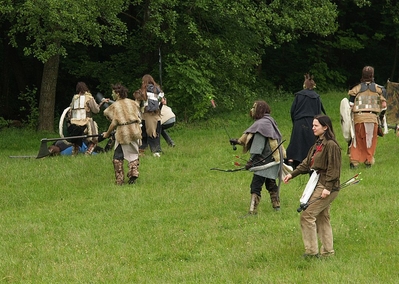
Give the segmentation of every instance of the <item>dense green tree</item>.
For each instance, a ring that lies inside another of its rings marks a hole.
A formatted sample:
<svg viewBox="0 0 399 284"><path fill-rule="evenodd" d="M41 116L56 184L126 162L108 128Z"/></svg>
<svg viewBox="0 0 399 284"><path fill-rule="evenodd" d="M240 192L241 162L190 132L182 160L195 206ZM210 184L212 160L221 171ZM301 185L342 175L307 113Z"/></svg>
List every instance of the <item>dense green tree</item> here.
<svg viewBox="0 0 399 284"><path fill-rule="evenodd" d="M324 0L318 1L301 0L287 1L223 0L213 1L207 0L195 1L153 0L151 1L133 1L125 14L130 33L122 48L116 49L109 58L103 53L90 53L85 59L86 70L78 70L74 68L79 62L67 59L67 63L77 76L96 75L100 89L107 89L114 80L122 81L133 90L139 87L139 78L146 73L151 73L157 80L161 79L159 68L159 51L161 51L163 67L162 84L170 103L179 114L181 119L197 119L205 116L209 110L211 98L215 99L220 109L231 109L235 106L246 106L242 102L265 94L256 79L262 67L262 55L267 45L277 49L282 44L310 34L325 36L334 32L337 26L335 20L337 16L336 6L329 1ZM97 60L100 56L105 60Z"/></svg>
<svg viewBox="0 0 399 284"><path fill-rule="evenodd" d="M363 65L373 65L376 69L376 81L381 84L387 79L398 81L398 50L399 26L397 1L387 0L312 1L308 0L280 1L239 0L233 1L218 1L202 0L188 1L166 0L132 0L125 4L122 0L109 2L99 1L24 1L0 0L1 77L0 96L3 111L9 111L10 96L16 96L15 90L24 91L27 85L38 85L43 93L46 85L40 81L52 76L43 76L44 66L37 63L50 61L51 55L61 54L56 103L61 110L68 105L77 80L87 80L92 90L103 92L108 95L110 83L123 82L132 91L138 88L142 74L150 73L162 84L170 103L181 119L204 118L210 113L209 98L215 98L219 111L239 106L246 107L246 103L257 97L268 98L268 94L276 87L289 92L295 91L302 86L303 72L314 73L319 91L339 88L346 89L357 83ZM160 51L162 55L162 70L159 65ZM54 75L58 68L52 68L50 74ZM50 117L44 120L51 123L54 119ZM42 105L41 109L52 108ZM59 47L55 39L60 39ZM10 42L16 47L11 49Z"/></svg>
<svg viewBox="0 0 399 284"><path fill-rule="evenodd" d="M268 48L270 69L264 71L266 77L278 85L291 92L297 91L302 85L303 72L312 72L315 76L318 88L322 92L330 89L339 89L346 90L358 83L361 75L361 69L366 65L371 65L375 67L375 79L380 84L384 84L389 77L393 80L398 80L398 69L397 65L398 55L398 12L396 1L384 0L376 0L374 1L336 1L339 14L337 21L339 26L336 32L326 37L321 37L317 35L312 35L282 45L280 49L276 50Z"/></svg>
<svg viewBox="0 0 399 284"><path fill-rule="evenodd" d="M209 104L209 97L213 97L223 106L229 109L236 105L245 107L254 98L265 96L267 91L263 88L256 79L259 71L262 67L261 57L266 46L277 48L282 44L313 32L322 35L326 35L336 30L335 20L336 14L335 6L328 1L320 1L315 5L310 1L233 1L222 1L217 3L191 11L189 7L181 6L178 15L184 15L176 36L178 40L170 47L180 52L174 52L168 57L167 76L172 81L171 88L172 94L190 104L194 105L194 113L190 113L187 108L183 110L190 117L203 115L204 105ZM316 19L311 19L314 13L322 15ZM181 78L188 78L182 82Z"/></svg>
<svg viewBox="0 0 399 284"><path fill-rule="evenodd" d="M126 26L117 16L126 9L126 0L87 0L83 1L71 0L66 1L60 0L28 0L22 1L0 0L1 17L3 21L7 20L10 24L8 35L13 46L21 48L26 56L32 55L43 63L43 70L40 93L38 130L54 131L54 116L55 96L58 74L60 56L67 56L68 52L65 45L71 43L76 44L101 46L103 42L118 44L125 39ZM24 35L24 41L19 41L19 35Z"/></svg>
<svg viewBox="0 0 399 284"><path fill-rule="evenodd" d="M389 78L392 80L399 81L398 63L399 57L399 2L397 1L385 0L382 4L383 9L381 13L382 17L383 17L382 24L384 28L385 34L393 39L392 43L389 47L392 51L392 61L391 72Z"/></svg>
<svg viewBox="0 0 399 284"><path fill-rule="evenodd" d="M138 88L140 76L149 72L159 79L163 71L163 86L176 110L187 119L204 117L208 110L210 98L214 98L222 109L229 109L247 99L262 95L261 88L256 80L262 65L261 56L266 45L277 48L282 44L312 33L325 36L335 31L337 11L336 6L329 1L323 0L316 2L308 0L278 1L238 0L234 1L221 0L215 1L138 0L130 1L128 8L125 1L101 1L97 0L75 1L26 0L22 1L0 0L2 20L6 19L10 26L8 33L11 44L23 50L26 56L31 55L44 63L42 79L40 86L39 123L39 130L54 130L54 116L55 94L60 58L65 65L68 73L78 78L92 78L97 80L97 87L101 90L107 90L110 84L120 80L132 89ZM162 52L163 69L158 68L159 52ZM129 30L127 40L123 41L126 28L125 22ZM115 49L102 43L121 45ZM101 49L86 47L91 45L101 47ZM118 16L123 12L123 23ZM312 17L315 13L319 17Z"/></svg>

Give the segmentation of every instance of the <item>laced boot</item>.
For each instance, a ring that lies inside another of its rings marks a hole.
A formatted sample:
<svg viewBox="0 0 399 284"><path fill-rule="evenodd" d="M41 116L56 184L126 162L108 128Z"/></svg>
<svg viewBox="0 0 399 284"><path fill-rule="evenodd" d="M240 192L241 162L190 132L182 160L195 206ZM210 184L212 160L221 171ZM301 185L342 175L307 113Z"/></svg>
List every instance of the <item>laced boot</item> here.
<svg viewBox="0 0 399 284"><path fill-rule="evenodd" d="M136 160L129 162L129 171L127 175L127 176L129 179L129 184L134 184L139 175L139 170L138 172L139 164L139 159L136 159Z"/></svg>
<svg viewBox="0 0 399 284"><path fill-rule="evenodd" d="M248 214L252 215L256 215L257 213L257 208L260 202L261 197L255 193L252 193L251 196L250 208Z"/></svg>
<svg viewBox="0 0 399 284"><path fill-rule="evenodd" d="M269 191L271 202L273 207L275 211L279 211L280 209L280 201L278 191Z"/></svg>
<svg viewBox="0 0 399 284"><path fill-rule="evenodd" d="M88 147L85 153L85 155L91 155L94 150L96 146L96 143L90 142Z"/></svg>
<svg viewBox="0 0 399 284"><path fill-rule="evenodd" d="M124 183L124 173L123 164L123 160L120 160L114 159L113 162L115 174L115 180L116 178L115 184L118 185L123 185Z"/></svg>

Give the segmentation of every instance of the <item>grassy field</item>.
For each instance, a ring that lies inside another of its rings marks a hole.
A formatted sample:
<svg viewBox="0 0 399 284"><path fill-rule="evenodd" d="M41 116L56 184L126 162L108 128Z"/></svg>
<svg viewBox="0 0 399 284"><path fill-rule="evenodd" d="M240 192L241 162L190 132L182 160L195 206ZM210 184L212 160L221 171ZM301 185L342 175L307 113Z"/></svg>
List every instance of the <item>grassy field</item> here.
<svg viewBox="0 0 399 284"><path fill-rule="evenodd" d="M363 165L356 171L349 169L349 162L339 123L339 103L345 93L330 93L322 97L327 113L332 117L336 133L343 150L342 182L360 171L363 179L359 184L342 190L332 206L331 210L336 256L322 260L306 260L301 257L304 251L299 224L299 215L296 211L307 177L302 176L281 187L281 212L273 211L266 191L261 202L259 215L245 218L250 199L249 189L252 173L245 171L230 173L211 171L211 167L234 168L233 163L247 158L240 150L232 151L225 129L233 137L238 137L252 122L245 114L234 113L209 119L200 123L188 125L179 124L169 131L176 144L176 148L170 148L162 140L163 152L161 158L152 157L148 151L140 160L140 177L135 185L115 186L111 152L92 156L32 158L9 158L10 155L37 155L42 138L56 137L56 133L39 133L17 129L1 129L0 178L1 197L0 202L0 283L399 283L399 246L398 181L396 176L399 141L392 130L378 141L375 166L367 170ZM288 147L291 128L289 113L292 98L267 99Z"/></svg>

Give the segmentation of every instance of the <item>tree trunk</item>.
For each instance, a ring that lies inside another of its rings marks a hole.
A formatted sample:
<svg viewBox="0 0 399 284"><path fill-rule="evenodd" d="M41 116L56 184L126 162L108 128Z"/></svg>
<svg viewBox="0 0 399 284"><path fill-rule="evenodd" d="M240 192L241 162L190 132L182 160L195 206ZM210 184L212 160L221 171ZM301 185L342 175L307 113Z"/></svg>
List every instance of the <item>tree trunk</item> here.
<svg viewBox="0 0 399 284"><path fill-rule="evenodd" d="M38 131L47 131L54 132L54 117L55 105L56 89L60 59L58 54L51 57L48 61L44 63L43 74L40 93Z"/></svg>

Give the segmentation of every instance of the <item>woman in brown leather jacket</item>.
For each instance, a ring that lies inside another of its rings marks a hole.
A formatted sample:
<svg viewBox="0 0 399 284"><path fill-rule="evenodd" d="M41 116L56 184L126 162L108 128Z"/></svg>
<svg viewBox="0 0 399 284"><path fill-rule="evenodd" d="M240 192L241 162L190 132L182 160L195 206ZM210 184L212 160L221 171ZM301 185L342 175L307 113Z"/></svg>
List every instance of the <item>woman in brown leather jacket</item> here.
<svg viewBox="0 0 399 284"><path fill-rule="evenodd" d="M322 245L320 249L321 256L328 256L334 254L333 243L333 236L330 221L330 205L337 196L339 191L340 181L341 157L341 148L336 140L331 121L329 117L324 115L317 115L313 121L313 133L317 139L316 142L309 151L307 156L292 173L287 175L284 179L284 183L288 183L289 180L301 174L308 174L314 170L319 176L317 183L311 196L308 202L308 207L301 212L300 222L305 250L304 257L319 257L318 238L320 238Z"/></svg>

